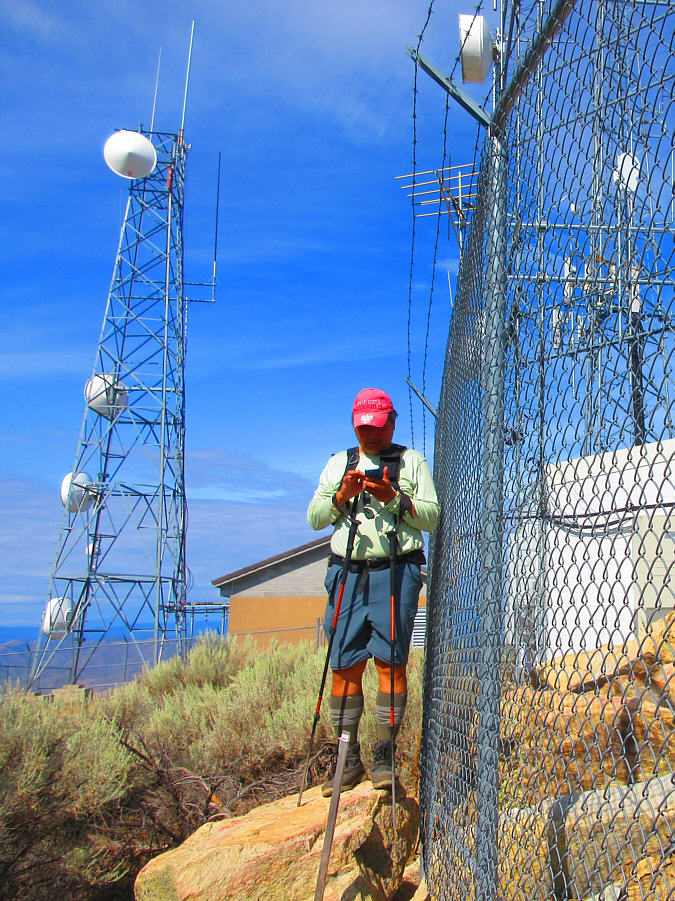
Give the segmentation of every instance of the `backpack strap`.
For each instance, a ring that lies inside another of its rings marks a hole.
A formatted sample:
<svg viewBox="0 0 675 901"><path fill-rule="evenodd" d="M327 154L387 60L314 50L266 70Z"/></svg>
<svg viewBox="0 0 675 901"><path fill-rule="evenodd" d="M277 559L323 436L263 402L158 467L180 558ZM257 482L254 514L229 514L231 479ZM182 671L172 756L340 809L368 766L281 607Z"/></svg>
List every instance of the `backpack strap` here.
<svg viewBox="0 0 675 901"><path fill-rule="evenodd" d="M347 461L344 472L343 477L350 469L354 469L358 464L360 457L360 448L357 446L351 448L347 450Z"/></svg>
<svg viewBox="0 0 675 901"><path fill-rule="evenodd" d="M396 490L399 490L398 478L401 464L401 457L403 453L407 448L404 446L396 444L391 444L380 456L380 464L381 468L388 467L389 479ZM343 478L350 469L354 469L358 464L360 456L360 448L357 446L347 450L347 461L343 475Z"/></svg>
<svg viewBox="0 0 675 901"><path fill-rule="evenodd" d="M380 456L380 468L388 467L388 473L390 481L396 491L400 492L399 481L399 475L402 455L407 448L404 446L392 443ZM350 469L354 469L358 464L360 457L360 448L356 446L347 450L347 458L343 478ZM412 507L409 497L401 494L401 507L396 515L397 527L404 512L410 512Z"/></svg>

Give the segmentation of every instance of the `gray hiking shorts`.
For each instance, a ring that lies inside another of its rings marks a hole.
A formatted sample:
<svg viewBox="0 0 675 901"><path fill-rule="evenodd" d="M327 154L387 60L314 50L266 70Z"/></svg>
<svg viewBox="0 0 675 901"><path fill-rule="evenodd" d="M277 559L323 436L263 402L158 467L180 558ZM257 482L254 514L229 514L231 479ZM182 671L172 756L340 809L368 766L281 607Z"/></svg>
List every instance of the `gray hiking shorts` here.
<svg viewBox="0 0 675 901"><path fill-rule="evenodd" d="M391 662L391 628L390 571L388 566L383 569L371 569L348 572L337 621L336 630L330 657L331 670L344 669L373 656L387 663ZM419 562L396 562L396 609L394 661L397 666L407 664L410 645L420 592L423 584ZM342 564L330 561L325 581L328 598L324 621L324 633L330 638L338 597Z"/></svg>

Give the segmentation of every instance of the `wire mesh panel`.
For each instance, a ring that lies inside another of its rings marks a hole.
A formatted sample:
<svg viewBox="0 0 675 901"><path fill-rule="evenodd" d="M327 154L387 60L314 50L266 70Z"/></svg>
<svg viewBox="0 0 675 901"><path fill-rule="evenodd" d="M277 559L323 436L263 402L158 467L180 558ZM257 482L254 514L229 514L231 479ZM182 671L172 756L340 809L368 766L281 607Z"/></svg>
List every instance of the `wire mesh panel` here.
<svg viewBox="0 0 675 901"><path fill-rule="evenodd" d="M463 249L437 422L435 472L442 510L432 549L421 788L426 873L433 899L675 899L675 588L675 431L673 427L673 136L675 132L673 6L668 2L560 2L517 6L511 82L505 79L484 149L473 217Z"/></svg>

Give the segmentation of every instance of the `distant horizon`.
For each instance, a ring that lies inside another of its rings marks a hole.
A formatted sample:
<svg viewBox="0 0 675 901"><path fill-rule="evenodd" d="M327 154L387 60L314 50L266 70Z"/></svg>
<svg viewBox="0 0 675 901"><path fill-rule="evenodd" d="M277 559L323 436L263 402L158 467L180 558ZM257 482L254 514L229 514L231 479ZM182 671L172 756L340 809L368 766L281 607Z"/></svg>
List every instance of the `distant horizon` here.
<svg viewBox="0 0 675 901"><path fill-rule="evenodd" d="M13 641L37 641L40 634L40 628L39 624L35 626L24 625L0 626L0 645ZM215 615L208 620L195 620L194 634L202 634L209 631L220 632L220 624ZM118 640L127 633L113 629L108 634L111 640ZM147 637L140 640L153 640L150 632ZM144 629L151 630L153 626L149 625ZM171 639L171 634L167 634L167 639ZM225 633L227 635L227 619Z"/></svg>

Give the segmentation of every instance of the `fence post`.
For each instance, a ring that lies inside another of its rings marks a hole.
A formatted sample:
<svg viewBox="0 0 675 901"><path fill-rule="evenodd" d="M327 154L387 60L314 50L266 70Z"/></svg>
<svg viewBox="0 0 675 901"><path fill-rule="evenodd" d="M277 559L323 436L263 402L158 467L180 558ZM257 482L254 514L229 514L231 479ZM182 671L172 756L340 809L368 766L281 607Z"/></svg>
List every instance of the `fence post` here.
<svg viewBox="0 0 675 901"><path fill-rule="evenodd" d="M489 138L487 161L489 190L487 228L487 282L482 372L482 454L481 467L480 560L478 611L481 641L478 662L476 809L476 901L497 901L498 754L502 620L503 471L504 425L506 271L506 218L507 150L505 136L495 129Z"/></svg>

